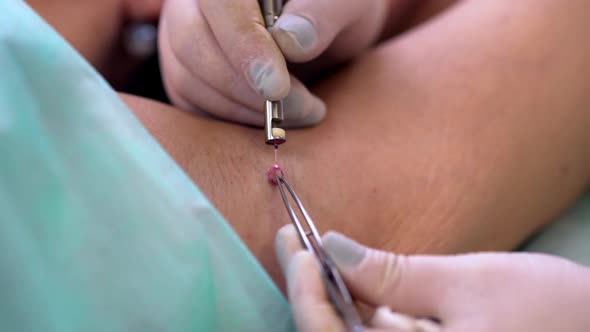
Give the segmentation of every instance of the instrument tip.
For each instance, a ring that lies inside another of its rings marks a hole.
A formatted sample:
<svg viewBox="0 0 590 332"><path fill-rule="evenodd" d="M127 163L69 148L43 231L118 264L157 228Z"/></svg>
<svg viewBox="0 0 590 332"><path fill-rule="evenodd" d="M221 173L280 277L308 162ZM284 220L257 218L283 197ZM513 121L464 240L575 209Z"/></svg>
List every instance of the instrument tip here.
<svg viewBox="0 0 590 332"><path fill-rule="evenodd" d="M274 185L278 185L277 178L277 176L284 176L284 173L282 169L278 163L273 164L267 173L267 177L269 182Z"/></svg>

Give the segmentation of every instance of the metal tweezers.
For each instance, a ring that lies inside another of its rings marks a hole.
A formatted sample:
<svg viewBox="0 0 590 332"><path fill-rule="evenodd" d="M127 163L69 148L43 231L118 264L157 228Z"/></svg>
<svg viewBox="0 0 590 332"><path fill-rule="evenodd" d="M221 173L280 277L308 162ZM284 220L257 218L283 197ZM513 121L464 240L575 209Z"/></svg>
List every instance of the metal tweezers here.
<svg viewBox="0 0 590 332"><path fill-rule="evenodd" d="M360 332L364 330L361 320L353 300L344 282L333 261L323 247L321 238L309 214L300 199L285 178L283 172L277 172L276 177L276 181L279 187L281 195L289 215L298 232L300 238L306 249L314 254L320 263L323 278L329 297L343 321L348 331ZM305 225L301 223L287 196L287 192L291 195L305 221Z"/></svg>

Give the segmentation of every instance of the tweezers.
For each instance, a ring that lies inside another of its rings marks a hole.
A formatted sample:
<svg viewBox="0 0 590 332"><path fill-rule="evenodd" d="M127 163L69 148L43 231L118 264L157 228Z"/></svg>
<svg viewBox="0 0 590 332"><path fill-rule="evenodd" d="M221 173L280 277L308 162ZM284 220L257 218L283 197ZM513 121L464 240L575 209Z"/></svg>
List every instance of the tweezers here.
<svg viewBox="0 0 590 332"><path fill-rule="evenodd" d="M324 248L322 242L321 238L309 214L297 194L287 181L282 172L276 172L276 182L279 187L281 195L286 207L288 213L298 233L304 247L315 255L320 265L322 272L322 277L329 297L343 321L347 330L353 332L360 332L364 330L361 320L353 300L344 282L333 261ZM288 192L296 204L306 224L302 224L291 204L286 193Z"/></svg>

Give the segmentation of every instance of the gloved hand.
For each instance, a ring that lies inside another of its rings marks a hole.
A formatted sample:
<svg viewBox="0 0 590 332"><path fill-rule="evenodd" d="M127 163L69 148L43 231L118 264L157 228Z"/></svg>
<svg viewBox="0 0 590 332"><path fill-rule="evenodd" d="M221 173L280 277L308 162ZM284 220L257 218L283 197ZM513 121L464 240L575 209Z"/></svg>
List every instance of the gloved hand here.
<svg viewBox="0 0 590 332"><path fill-rule="evenodd" d="M374 307L381 307L369 323L372 327L387 331L504 332L521 332L590 331L590 269L556 257L538 254L510 253L492 253L449 256L399 256L365 247L337 233L329 232L323 238L325 248L333 258L355 298ZM302 250L294 228L289 225L279 231L276 241L276 249L288 283L288 294L299 331L344 331L342 324L327 299L316 260L309 252ZM411 318L435 318L441 325L429 320ZM383 305L403 314L384 310Z"/></svg>
<svg viewBox="0 0 590 332"><path fill-rule="evenodd" d="M344 1L336 0L292 0L287 3L271 34L265 28L258 0L167 0L161 16L159 43L163 76L166 89L171 99L178 107L197 112L205 111L219 118L251 125L263 125L263 111L264 99L277 100L285 98L285 127L309 126L320 122L325 116L326 108L323 102L311 93L297 78L290 76L285 59L295 62L308 62L325 53L329 58L326 63L348 59L365 49L379 37L389 11L389 0Z"/></svg>

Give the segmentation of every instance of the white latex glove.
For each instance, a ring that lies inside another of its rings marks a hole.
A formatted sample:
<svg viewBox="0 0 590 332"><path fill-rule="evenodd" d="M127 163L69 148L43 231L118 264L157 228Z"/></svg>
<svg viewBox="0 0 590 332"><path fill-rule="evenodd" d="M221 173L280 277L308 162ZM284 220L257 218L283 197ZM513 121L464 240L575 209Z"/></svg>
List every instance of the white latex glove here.
<svg viewBox="0 0 590 332"><path fill-rule="evenodd" d="M323 237L325 247L336 263L355 298L374 307L386 306L407 315L378 312L371 323L382 330L391 331L501 332L525 332L590 331L590 269L556 257L538 254L510 253L488 253L451 256L401 256L364 247L340 234L330 232ZM295 320L300 331L344 331L341 323L327 299L316 261L310 253L303 251L293 227L289 225L279 231L276 241L277 252L287 278L289 298L292 304ZM405 315L422 318L427 317L441 321L439 326L426 320L412 319Z"/></svg>
<svg viewBox="0 0 590 332"><path fill-rule="evenodd" d="M285 98L285 127L309 126L320 122L325 116L326 108L323 102L312 94L299 80L289 74L285 59L295 62L308 62L325 53L329 53L331 61L340 61L350 58L369 46L378 38L387 17L390 0L343 1L339 0L290 0L285 6L282 14L271 34L265 28L258 0L166 0L161 17L159 43L163 76L166 89L172 101L181 108L197 112L205 111L219 118L251 125L263 125L263 104L265 99L276 100Z"/></svg>

